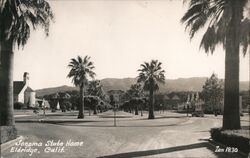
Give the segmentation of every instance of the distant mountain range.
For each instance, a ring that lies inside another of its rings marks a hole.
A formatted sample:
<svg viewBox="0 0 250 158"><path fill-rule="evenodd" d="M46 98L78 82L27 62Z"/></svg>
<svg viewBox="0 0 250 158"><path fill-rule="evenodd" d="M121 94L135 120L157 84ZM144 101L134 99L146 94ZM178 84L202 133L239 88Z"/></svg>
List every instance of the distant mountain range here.
<svg viewBox="0 0 250 158"><path fill-rule="evenodd" d="M166 92L166 93L174 91L201 91L204 84L207 78L205 77L194 77L192 78L187 78L171 79L167 79L165 85L160 85L159 93L160 92ZM132 84L136 83L136 78L125 78L121 79L113 78L106 78L101 80L101 82L105 91L114 90L121 90L125 91L129 89ZM36 91L37 96L42 96L59 92L78 90L78 88L64 85L64 86L50 88L46 88L37 90ZM243 91L249 90L249 82L247 81L241 81L240 84L240 90Z"/></svg>

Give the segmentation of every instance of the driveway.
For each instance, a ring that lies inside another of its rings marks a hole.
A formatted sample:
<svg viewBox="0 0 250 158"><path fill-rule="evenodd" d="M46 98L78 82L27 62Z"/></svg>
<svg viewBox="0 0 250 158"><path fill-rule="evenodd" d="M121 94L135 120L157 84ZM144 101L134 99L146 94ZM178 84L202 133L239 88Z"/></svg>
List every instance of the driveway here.
<svg viewBox="0 0 250 158"><path fill-rule="evenodd" d="M62 122L53 124L41 123L16 123L18 134L24 136L23 143L41 142L42 146L31 146L31 149L38 149L30 156L31 152L26 151L20 152L11 152L11 147L21 147L15 144L14 144L2 152L3 157L20 158L34 157L38 158L42 157L51 158L64 158L99 157L106 157L110 158L121 157L164 157L168 158L183 157L230 157L242 157L238 154L230 155L226 153L215 153L215 146L211 145L207 140L210 136L209 131L211 127L220 127L222 123L221 116L217 117L208 115L203 118L194 117L186 117L186 114L167 113L161 114L156 112L157 118L153 120L148 120L145 114L143 117L137 116L121 118L117 118L117 127L114 127L113 118L99 118L93 115L92 120L96 120L98 121L82 122ZM54 146L49 146L53 151L48 152L45 145L48 141L58 142L58 144ZM83 146L64 146L68 141L73 142L83 142ZM249 124L244 117L243 125ZM62 142L63 146L58 145Z"/></svg>

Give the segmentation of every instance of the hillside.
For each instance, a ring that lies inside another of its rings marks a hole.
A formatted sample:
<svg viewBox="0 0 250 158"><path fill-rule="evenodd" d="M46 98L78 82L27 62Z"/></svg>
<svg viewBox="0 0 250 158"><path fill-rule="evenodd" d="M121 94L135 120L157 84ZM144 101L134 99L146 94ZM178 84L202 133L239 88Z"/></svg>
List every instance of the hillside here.
<svg viewBox="0 0 250 158"><path fill-rule="evenodd" d="M182 91L201 91L202 89L203 84L205 83L206 79L205 77L195 77L191 78L187 78L171 79L167 79L165 85L160 85L160 92ZM125 78L121 79L113 78L105 78L107 79L102 79L101 82L105 91L114 90L121 90L125 91L129 89L129 88L132 84L136 83L136 78ZM38 90L36 90L37 96L43 96L47 94L52 94L58 92L62 92L69 91L78 90L78 88L64 85L64 86L49 88L42 89ZM245 81L244 82L240 82L240 89L241 91L245 91L249 89L249 82Z"/></svg>
<svg viewBox="0 0 250 158"><path fill-rule="evenodd" d="M107 79L102 79L101 82L103 86L104 91L115 90L122 90L124 91L129 89L131 85L136 83L136 78L125 78L121 79L113 78L105 78Z"/></svg>
<svg viewBox="0 0 250 158"><path fill-rule="evenodd" d="M71 91L78 90L78 89L77 87L73 87L64 85L64 86L55 87L47 88L36 90L36 95L38 96L42 96L55 93L62 92Z"/></svg>

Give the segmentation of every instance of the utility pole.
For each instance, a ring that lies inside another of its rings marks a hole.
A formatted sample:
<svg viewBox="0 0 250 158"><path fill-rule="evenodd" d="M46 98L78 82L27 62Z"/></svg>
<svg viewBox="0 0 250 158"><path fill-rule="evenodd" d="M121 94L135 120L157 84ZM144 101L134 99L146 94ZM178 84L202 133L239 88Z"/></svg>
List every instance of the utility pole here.
<svg viewBox="0 0 250 158"><path fill-rule="evenodd" d="M114 127L116 127L116 105L114 103Z"/></svg>
<svg viewBox="0 0 250 158"><path fill-rule="evenodd" d="M116 127L116 110L114 96L112 95L110 95L110 103L113 107L114 115L114 127Z"/></svg>
<svg viewBox="0 0 250 158"><path fill-rule="evenodd" d="M45 117L45 103L44 98L42 103L43 105L43 114Z"/></svg>

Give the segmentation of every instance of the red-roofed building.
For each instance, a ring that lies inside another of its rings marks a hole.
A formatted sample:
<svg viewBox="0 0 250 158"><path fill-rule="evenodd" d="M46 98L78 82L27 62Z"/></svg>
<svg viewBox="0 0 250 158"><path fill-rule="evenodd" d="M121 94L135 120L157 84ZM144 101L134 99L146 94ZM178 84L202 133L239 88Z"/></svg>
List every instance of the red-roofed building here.
<svg viewBox="0 0 250 158"><path fill-rule="evenodd" d="M14 103L19 102L24 103L25 107L35 107L36 105L36 100L35 95L36 95L35 91L31 88L29 86L29 73L25 72L23 76L23 81L15 81L13 82L14 98Z"/></svg>

